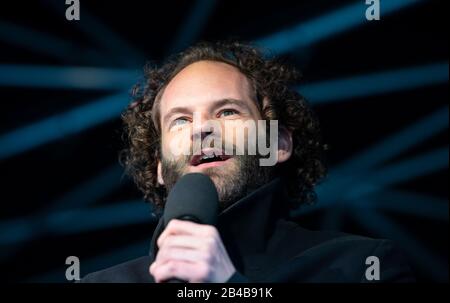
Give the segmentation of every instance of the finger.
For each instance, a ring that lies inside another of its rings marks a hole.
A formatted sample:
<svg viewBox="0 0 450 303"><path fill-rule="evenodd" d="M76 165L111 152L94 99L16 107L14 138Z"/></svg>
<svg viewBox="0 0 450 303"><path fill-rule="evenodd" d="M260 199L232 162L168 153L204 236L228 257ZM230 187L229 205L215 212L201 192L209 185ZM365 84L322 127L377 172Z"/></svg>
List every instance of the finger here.
<svg viewBox="0 0 450 303"><path fill-rule="evenodd" d="M183 225L181 221L182 220L173 219L171 220L170 220L163 232L162 232L158 238L157 243L158 247L161 247L163 241L168 237L174 235L182 235L180 234L190 235L191 231L187 229L183 229L178 226Z"/></svg>
<svg viewBox="0 0 450 303"><path fill-rule="evenodd" d="M159 283L175 278L193 283L194 282L207 282L209 277L209 272L208 268L204 265L182 261L171 261L163 264L154 266L151 271L151 273L155 279L156 282Z"/></svg>
<svg viewBox="0 0 450 303"><path fill-rule="evenodd" d="M203 250L207 248L209 243L207 242L209 241L204 239L206 238L195 237L197 236L185 235L171 235L161 240L161 244L160 249L165 248L163 247L170 248L177 248L196 249Z"/></svg>
<svg viewBox="0 0 450 303"><path fill-rule="evenodd" d="M167 226L163 232L159 237L157 241L158 247L160 247L162 242L170 235L178 235L182 234L189 235L194 235L202 237L211 236L217 234L217 230L213 226L195 223L187 221L182 220L172 219Z"/></svg>
<svg viewBox="0 0 450 303"><path fill-rule="evenodd" d="M206 252L198 250L193 249L177 248L164 248L158 252L155 262L160 265L172 260L177 261L200 262L208 262L208 256Z"/></svg>

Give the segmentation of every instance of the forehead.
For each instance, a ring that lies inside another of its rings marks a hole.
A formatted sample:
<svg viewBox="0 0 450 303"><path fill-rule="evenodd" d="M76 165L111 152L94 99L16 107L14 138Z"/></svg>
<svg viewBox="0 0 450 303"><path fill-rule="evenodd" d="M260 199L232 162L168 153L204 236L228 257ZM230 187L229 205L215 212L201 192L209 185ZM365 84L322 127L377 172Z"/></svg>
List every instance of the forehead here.
<svg viewBox="0 0 450 303"><path fill-rule="evenodd" d="M234 99L243 100L247 102L253 102L253 90L247 77L236 68L226 63L210 61L200 61L189 65L183 69L169 82L161 96L160 102L161 115L174 107L179 107L179 106L196 108L208 106L216 100L227 99Z"/></svg>

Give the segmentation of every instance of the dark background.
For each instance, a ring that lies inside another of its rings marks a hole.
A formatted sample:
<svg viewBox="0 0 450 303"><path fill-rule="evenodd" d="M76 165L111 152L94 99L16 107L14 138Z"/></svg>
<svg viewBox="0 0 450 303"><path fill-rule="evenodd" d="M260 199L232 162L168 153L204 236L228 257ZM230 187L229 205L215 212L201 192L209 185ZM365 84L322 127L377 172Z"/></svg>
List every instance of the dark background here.
<svg viewBox="0 0 450 303"><path fill-rule="evenodd" d="M298 89L311 101L321 121L325 140L331 148L328 154L329 176L318 189L319 201L316 206L305 207L294 213L298 222L307 228L340 230L351 233L394 240L404 252L419 281L448 281L448 56L447 27L448 11L443 1L381 0L381 21L368 21L364 18L365 6L362 0L340 1L277 1L268 3L247 1L81 1L81 21L66 21L64 1L8 1L0 4L0 168L1 176L0 247L1 279L11 282L65 282L65 258L72 255L80 257L82 275L146 254L155 221L148 204L143 203L140 194L118 166L117 155L122 146L120 114L129 101L128 92L139 76L145 62L161 63L167 56L197 41L236 38L251 41L284 58L303 72L304 80Z"/></svg>

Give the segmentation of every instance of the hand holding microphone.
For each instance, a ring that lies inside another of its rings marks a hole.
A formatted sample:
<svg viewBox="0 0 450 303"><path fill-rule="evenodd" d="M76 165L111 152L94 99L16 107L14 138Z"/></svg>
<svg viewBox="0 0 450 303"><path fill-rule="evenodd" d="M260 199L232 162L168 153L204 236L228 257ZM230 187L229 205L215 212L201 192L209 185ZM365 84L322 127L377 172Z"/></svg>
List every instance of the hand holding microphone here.
<svg viewBox="0 0 450 303"><path fill-rule="evenodd" d="M218 198L216 188L210 178L202 174L195 173L183 176L175 185L169 194L164 213L164 222L166 227L157 240L159 250L155 260L150 267L150 272L157 282L226 282L233 274L235 270L217 230L214 226L217 222L218 210Z"/></svg>

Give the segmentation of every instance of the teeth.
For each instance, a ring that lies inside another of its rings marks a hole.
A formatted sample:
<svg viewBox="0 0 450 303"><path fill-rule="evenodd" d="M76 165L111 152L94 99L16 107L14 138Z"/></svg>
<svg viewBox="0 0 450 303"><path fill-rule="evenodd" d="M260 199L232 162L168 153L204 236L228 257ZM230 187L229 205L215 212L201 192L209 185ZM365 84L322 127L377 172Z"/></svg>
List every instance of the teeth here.
<svg viewBox="0 0 450 303"><path fill-rule="evenodd" d="M212 159L215 159L215 161L223 161L223 157L222 159L220 152L217 156L214 151L213 153L209 155L205 154L201 155L201 157L196 159L199 159L197 160L195 165L201 164L204 160L205 161Z"/></svg>
<svg viewBox="0 0 450 303"><path fill-rule="evenodd" d="M204 155L202 156L202 160L210 159L215 157L215 155L213 154L211 155Z"/></svg>

